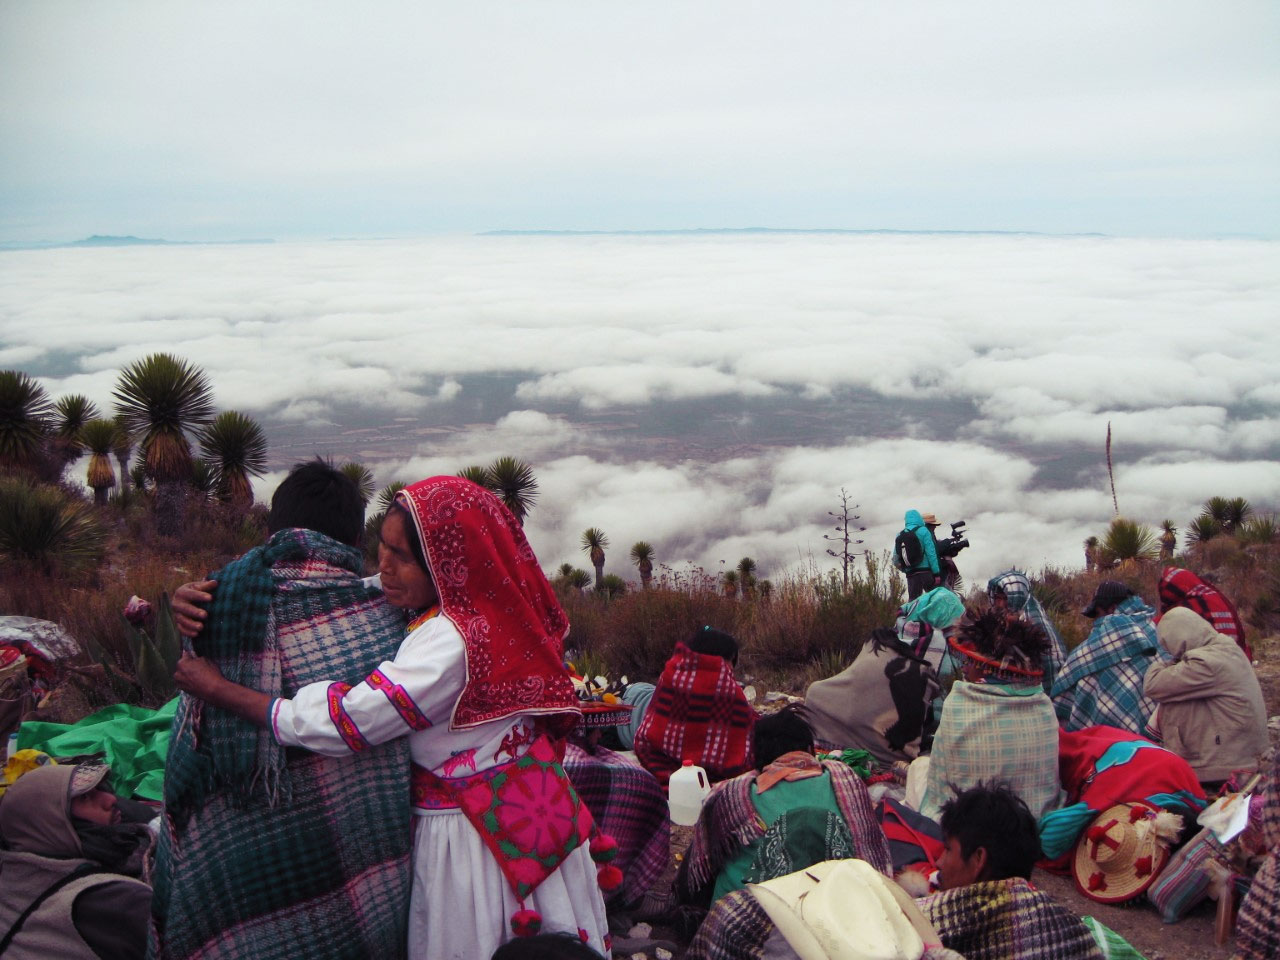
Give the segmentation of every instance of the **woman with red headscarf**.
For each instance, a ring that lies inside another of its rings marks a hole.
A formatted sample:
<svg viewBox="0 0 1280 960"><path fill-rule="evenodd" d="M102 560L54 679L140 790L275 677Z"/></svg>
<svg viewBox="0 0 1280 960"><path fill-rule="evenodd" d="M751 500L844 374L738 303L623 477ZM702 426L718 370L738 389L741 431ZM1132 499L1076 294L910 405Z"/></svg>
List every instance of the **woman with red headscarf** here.
<svg viewBox="0 0 1280 960"><path fill-rule="evenodd" d="M607 859L610 843L599 836L561 767L562 736L581 716L572 685L562 663L562 646L569 624L516 520L491 493L459 477L433 477L401 490L383 522L378 568L386 600L409 613L408 633L397 654L356 685L319 682L304 687L291 699L273 698L226 681L208 661L184 656L175 679L190 693L270 728L279 743L335 756L359 753L371 745L409 735L413 763L411 779L415 837L409 937L409 956L426 960L488 956L513 935L566 930L603 953L608 953L607 921L592 855Z"/></svg>

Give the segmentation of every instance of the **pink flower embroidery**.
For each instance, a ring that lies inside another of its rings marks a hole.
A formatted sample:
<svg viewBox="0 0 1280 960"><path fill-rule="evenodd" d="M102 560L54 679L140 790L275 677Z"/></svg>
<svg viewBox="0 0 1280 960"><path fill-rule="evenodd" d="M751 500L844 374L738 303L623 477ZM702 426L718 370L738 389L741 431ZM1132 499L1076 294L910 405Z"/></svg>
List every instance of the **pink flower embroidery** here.
<svg viewBox="0 0 1280 960"><path fill-rule="evenodd" d="M500 829L521 850L530 851L540 858L561 853L575 830L574 813L565 782L550 768L539 766L522 770L519 776L510 778L498 791L499 803L496 813Z"/></svg>

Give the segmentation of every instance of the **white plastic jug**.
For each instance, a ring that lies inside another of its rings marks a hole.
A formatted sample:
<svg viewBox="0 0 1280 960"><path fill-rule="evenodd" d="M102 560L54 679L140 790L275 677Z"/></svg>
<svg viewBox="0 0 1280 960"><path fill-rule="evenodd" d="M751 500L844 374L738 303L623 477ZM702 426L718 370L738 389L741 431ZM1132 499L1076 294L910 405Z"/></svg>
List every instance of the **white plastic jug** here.
<svg viewBox="0 0 1280 960"><path fill-rule="evenodd" d="M687 759L680 769L672 773L669 780L669 808L671 821L677 825L690 826L696 823L705 800L711 789L705 770Z"/></svg>

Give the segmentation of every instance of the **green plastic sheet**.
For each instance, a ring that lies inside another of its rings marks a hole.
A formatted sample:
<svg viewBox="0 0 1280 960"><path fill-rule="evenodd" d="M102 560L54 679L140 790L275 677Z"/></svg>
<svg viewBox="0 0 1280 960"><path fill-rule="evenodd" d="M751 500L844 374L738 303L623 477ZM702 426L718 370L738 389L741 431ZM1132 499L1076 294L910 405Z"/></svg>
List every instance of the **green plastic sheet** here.
<svg viewBox="0 0 1280 960"><path fill-rule="evenodd" d="M71 725L46 722L25 722L18 730L18 749L37 749L56 757L103 753L111 769L111 784L117 795L160 801L163 795L163 778L172 722L179 701L176 697L156 710L125 704L110 706Z"/></svg>

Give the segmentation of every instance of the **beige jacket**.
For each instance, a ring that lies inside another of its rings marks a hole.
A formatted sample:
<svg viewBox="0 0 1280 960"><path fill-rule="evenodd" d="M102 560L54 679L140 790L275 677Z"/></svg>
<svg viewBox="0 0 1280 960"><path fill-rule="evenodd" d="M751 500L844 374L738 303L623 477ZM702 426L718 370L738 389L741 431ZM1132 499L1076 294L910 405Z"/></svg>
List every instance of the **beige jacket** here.
<svg viewBox="0 0 1280 960"><path fill-rule="evenodd" d="M1260 686L1250 661L1231 638L1217 633L1205 620L1188 608L1175 608L1164 614L1156 628L1161 647L1174 661L1159 659L1145 673L1144 692L1160 708L1155 721L1165 747L1186 759L1202 782L1225 780L1233 770L1256 767L1260 754L1268 748L1265 707Z"/></svg>

